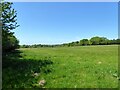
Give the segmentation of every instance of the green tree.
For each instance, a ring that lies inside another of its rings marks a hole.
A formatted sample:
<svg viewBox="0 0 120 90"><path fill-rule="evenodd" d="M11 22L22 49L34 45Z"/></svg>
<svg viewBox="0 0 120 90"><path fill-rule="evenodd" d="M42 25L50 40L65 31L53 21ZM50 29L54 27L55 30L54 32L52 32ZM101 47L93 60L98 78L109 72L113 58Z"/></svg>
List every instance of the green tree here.
<svg viewBox="0 0 120 90"><path fill-rule="evenodd" d="M80 40L80 45L89 45L89 40L87 39L84 39Z"/></svg>
<svg viewBox="0 0 120 90"><path fill-rule="evenodd" d="M102 45L106 45L110 42L109 41L107 38L103 37L99 37L100 41L99 39L99 44Z"/></svg>
<svg viewBox="0 0 120 90"><path fill-rule="evenodd" d="M100 41L100 39L97 35L96 37L92 37L90 40L91 44L94 45L99 45Z"/></svg>
<svg viewBox="0 0 120 90"><path fill-rule="evenodd" d="M3 2L1 3L0 2L0 6L2 7L1 13L2 15L1 14L2 28L2 48L3 52L8 51L14 50L15 49L19 47L19 42L15 36L14 37L14 32L11 31L20 25L17 25L17 18L16 20L17 15L16 11L12 8L12 4L14 3L8 2Z"/></svg>
<svg viewBox="0 0 120 90"><path fill-rule="evenodd" d="M76 41L75 44L75 46L79 46L79 41Z"/></svg>
<svg viewBox="0 0 120 90"><path fill-rule="evenodd" d="M95 36L97 37L92 37L90 40L91 44L94 45L105 45L110 44L110 40L109 40L105 37L101 37Z"/></svg>
<svg viewBox="0 0 120 90"><path fill-rule="evenodd" d="M117 44L120 44L120 39L118 39L116 40Z"/></svg>

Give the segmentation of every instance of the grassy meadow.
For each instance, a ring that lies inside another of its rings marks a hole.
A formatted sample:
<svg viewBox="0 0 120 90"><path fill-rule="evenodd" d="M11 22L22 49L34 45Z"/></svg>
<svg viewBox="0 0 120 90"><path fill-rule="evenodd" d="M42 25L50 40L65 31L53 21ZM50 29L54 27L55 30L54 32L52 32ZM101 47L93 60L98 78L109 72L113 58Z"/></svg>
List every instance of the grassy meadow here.
<svg viewBox="0 0 120 90"><path fill-rule="evenodd" d="M118 46L116 45L107 46L103 45L104 46L84 46L68 47L64 47L44 48L21 48L17 51L12 54L8 54L3 60L3 88L40 88L38 87L47 88L117 88L118 86ZM45 80L44 81L43 85L39 84L41 80Z"/></svg>

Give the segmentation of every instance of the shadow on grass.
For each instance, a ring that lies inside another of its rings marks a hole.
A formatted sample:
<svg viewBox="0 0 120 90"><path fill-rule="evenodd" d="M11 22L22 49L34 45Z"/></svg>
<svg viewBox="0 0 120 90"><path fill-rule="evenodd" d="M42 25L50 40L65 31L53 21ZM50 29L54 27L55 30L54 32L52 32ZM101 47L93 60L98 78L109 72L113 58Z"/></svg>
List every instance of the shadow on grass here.
<svg viewBox="0 0 120 90"><path fill-rule="evenodd" d="M50 65L53 63L51 60L41 60L27 59L21 58L23 57L19 54L23 52L21 52L17 50L11 53L7 53L6 55L3 55L2 64L2 73L3 71L2 76L3 76L2 80L3 78L2 82L3 80L2 84L3 88L30 88L34 87L32 85L38 82L38 78L35 76L35 72L37 74L46 73L46 74L52 71L51 67L50 69L49 66Z"/></svg>

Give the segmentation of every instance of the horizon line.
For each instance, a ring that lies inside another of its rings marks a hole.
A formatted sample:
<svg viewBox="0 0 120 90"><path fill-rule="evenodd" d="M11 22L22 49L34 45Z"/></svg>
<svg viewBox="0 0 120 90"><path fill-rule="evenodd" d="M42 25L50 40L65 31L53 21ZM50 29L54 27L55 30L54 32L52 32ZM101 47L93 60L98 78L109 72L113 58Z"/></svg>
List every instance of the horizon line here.
<svg viewBox="0 0 120 90"><path fill-rule="evenodd" d="M93 37L89 38L83 38L79 40L70 41L66 42L58 43L40 43L28 44L18 44L21 45L36 45L34 44L39 45L37 44L46 45L57 45L66 44L79 41L83 39L88 39L89 40ZM106 38L109 40L115 40L113 39L117 40L115 39L120 39L120 38L112 38L112 39L105 37ZM102 37L100 36L93 36L96 37Z"/></svg>

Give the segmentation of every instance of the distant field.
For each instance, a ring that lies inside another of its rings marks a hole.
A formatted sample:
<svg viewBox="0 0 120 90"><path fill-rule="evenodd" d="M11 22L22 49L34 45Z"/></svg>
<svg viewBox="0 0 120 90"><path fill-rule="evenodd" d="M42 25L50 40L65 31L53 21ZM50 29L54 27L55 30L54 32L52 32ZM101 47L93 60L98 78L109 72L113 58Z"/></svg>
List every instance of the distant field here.
<svg viewBox="0 0 120 90"><path fill-rule="evenodd" d="M32 63L35 64L34 60L37 62L37 61L42 60L47 60L53 62L53 63L46 66L41 69L41 72L37 72L38 75L31 77L30 78L30 74L35 73L34 70L30 72L26 75L28 68L24 66L21 66L27 68L27 70L25 69L24 68L21 70L25 70L27 71L22 71L18 73L22 75L22 77L19 75L17 75L18 71L12 70L14 68L7 68L3 69L3 87L8 86L6 87L39 87L39 82L40 80L44 80L47 82L41 87L50 88L117 88L118 86L118 81L117 77L118 69L118 46L116 45L112 45L114 46L86 46L66 47L46 48L22 48L19 50L23 53L20 53L19 60L27 60L29 63L31 59L32 61L29 66L30 68L34 68L32 67ZM34 67L39 68L36 62L36 65L33 65ZM15 82L10 83L9 84L10 80L12 80ZM27 61L26 63L20 65L27 65ZM18 66L19 65L19 63L16 64L12 64ZM28 74L29 78L26 78ZM19 71L20 68L16 69ZM12 76L9 79L8 77ZM13 76L10 75L15 75Z"/></svg>

